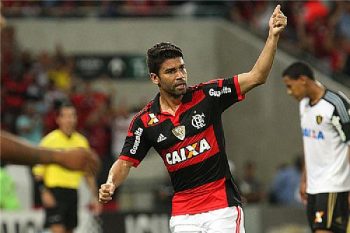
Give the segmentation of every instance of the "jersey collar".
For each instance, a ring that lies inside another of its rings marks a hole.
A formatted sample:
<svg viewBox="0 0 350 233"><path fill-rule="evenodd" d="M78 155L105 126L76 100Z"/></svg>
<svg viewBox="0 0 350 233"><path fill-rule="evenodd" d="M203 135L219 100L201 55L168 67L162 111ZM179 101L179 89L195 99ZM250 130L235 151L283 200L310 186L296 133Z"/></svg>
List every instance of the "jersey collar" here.
<svg viewBox="0 0 350 233"><path fill-rule="evenodd" d="M150 110L154 113L159 114L161 113L160 106L160 93L158 93L155 97L151 106ZM182 104L189 102L192 100L193 93L192 89L188 88L181 101Z"/></svg>

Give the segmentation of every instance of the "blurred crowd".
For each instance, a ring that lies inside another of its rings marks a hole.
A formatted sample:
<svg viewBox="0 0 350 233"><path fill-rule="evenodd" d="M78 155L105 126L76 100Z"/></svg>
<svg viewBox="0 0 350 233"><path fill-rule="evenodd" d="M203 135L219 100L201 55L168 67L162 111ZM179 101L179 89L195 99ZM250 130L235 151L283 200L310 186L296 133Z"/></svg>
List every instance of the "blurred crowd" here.
<svg viewBox="0 0 350 233"><path fill-rule="evenodd" d="M3 29L1 35L1 96L2 100L1 105L1 124L2 128L7 130L24 136L32 142L37 143L43 133L45 134L56 128L55 119L55 111L58 104L68 100L75 105L79 113L79 121L78 129L90 138L92 142L100 141L107 144L110 140L110 126L112 119L120 115L128 115L128 110L126 106L122 106L117 108L112 103L114 92L102 92L94 90L90 80L84 80L74 73L74 60L64 54L62 47L58 45L54 53L50 54L44 51L34 55L29 51L22 51L16 43L15 29L10 26ZM106 145L93 145L96 150L101 154L108 154L110 146ZM101 77L96 77L101 81L109 78L103 74ZM92 140L96 137L106 140ZM32 133L40 130L41 133Z"/></svg>
<svg viewBox="0 0 350 233"><path fill-rule="evenodd" d="M111 151L120 151L123 140L124 141L132 114L135 109L125 104L117 104L113 102L116 91L111 88L103 92L94 89L92 81L83 79L74 73L75 60L64 54L63 48L58 44L53 54L43 51L35 55L30 51L21 50L16 41L15 28L8 26L2 29L1 38L1 128L16 134L37 145L44 135L57 128L56 121L58 106L64 102L70 102L76 107L78 114L78 121L77 130L86 136L92 148L97 152L102 162L102 168L98 178L98 184L104 183L109 169L117 155ZM101 83L104 79L108 84L110 80L108 76L102 74L98 79Z"/></svg>
<svg viewBox="0 0 350 233"><path fill-rule="evenodd" d="M281 6L288 19L288 26L283 34L282 43L283 47L291 54L303 59L311 59L315 66L321 70L336 78L339 75L350 75L350 1L282 1ZM266 32L270 13L276 3L271 1L238 1L233 3L230 14L233 21L246 25L248 24L251 29L259 33Z"/></svg>
<svg viewBox="0 0 350 233"><path fill-rule="evenodd" d="M282 38L282 46L290 53L304 59L308 59L319 69L336 78L348 78L350 74L350 1L325 1L317 0L295 1L264 1L260 0L248 1L218 1L184 0L180 1L164 0L128 0L114 1L110 0L94 1L75 1L71 0L65 1L52 0L26 1L3 0L3 12L6 17L112 17L176 17L180 16L197 17L220 17L225 18L250 29L257 34L265 34L267 29L266 25L270 15L276 4L281 4L283 10L288 18L288 27Z"/></svg>

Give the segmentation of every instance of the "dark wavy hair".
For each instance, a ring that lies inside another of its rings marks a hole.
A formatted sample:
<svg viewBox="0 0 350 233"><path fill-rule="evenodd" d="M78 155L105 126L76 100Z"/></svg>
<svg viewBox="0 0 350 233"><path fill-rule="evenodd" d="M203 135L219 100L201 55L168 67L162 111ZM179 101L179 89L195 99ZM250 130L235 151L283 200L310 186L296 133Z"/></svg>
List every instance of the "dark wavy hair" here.
<svg viewBox="0 0 350 233"><path fill-rule="evenodd" d="M293 63L284 70L282 74L282 77L287 76L292 79L296 79L295 80L299 79L300 76L305 76L312 80L315 80L314 73L308 64L301 62L296 62L294 63Z"/></svg>
<svg viewBox="0 0 350 233"><path fill-rule="evenodd" d="M147 63L149 71L149 73L154 73L158 75L159 70L161 65L165 60L179 57L183 58L183 54L181 49L177 46L169 42L162 42L156 44L147 51Z"/></svg>

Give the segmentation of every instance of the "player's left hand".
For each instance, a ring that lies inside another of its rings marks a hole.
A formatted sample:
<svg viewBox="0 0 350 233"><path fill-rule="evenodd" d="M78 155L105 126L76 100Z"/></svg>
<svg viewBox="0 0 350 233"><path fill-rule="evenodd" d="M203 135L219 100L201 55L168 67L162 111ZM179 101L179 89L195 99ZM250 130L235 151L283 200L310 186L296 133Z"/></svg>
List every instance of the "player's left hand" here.
<svg viewBox="0 0 350 233"><path fill-rule="evenodd" d="M281 10L281 6L279 5L277 5L269 21L269 26L270 34L272 34L274 36L278 36L283 30L286 27L287 23L287 18L283 13Z"/></svg>

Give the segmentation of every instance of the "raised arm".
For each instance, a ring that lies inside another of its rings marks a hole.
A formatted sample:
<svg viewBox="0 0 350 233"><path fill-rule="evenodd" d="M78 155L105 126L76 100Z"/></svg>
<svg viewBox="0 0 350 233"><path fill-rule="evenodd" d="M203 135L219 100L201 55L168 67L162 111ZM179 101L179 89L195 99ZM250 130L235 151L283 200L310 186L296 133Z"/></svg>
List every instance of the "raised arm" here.
<svg viewBox="0 0 350 233"><path fill-rule="evenodd" d="M287 19L284 15L280 9L280 5L277 5L269 21L269 34L265 45L261 53L251 71L244 73L238 75L238 81L240 85L242 95L246 93L252 89L257 86L265 83L271 69L275 55L280 34L287 25Z"/></svg>
<svg viewBox="0 0 350 233"><path fill-rule="evenodd" d="M99 201L103 203L107 203L108 201L112 200L112 196L116 188L120 186L124 181L127 177L132 166L132 162L126 161L119 159L112 165L112 166L109 172L109 175L107 180L105 184L102 184L99 190Z"/></svg>

